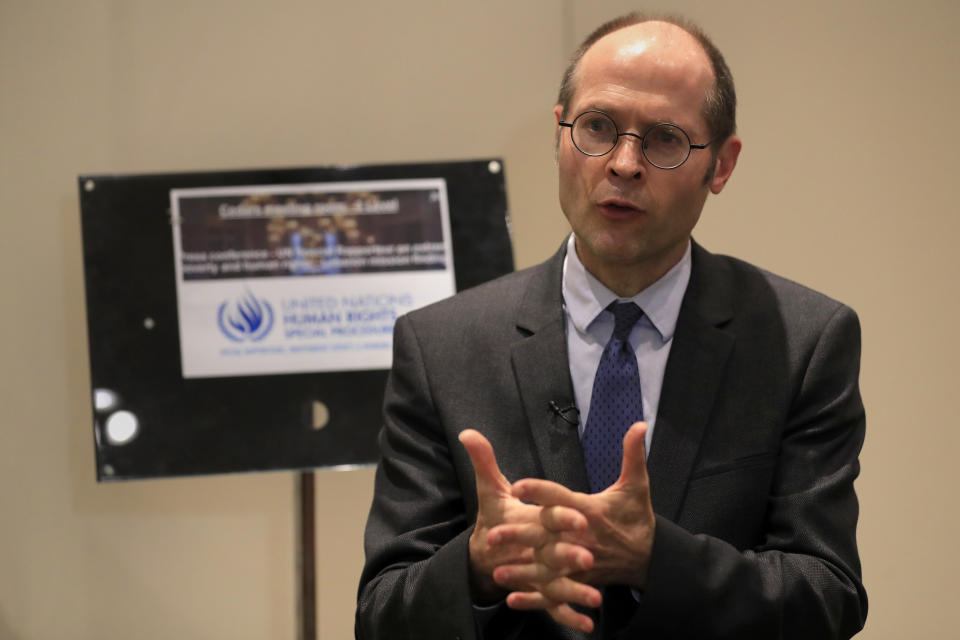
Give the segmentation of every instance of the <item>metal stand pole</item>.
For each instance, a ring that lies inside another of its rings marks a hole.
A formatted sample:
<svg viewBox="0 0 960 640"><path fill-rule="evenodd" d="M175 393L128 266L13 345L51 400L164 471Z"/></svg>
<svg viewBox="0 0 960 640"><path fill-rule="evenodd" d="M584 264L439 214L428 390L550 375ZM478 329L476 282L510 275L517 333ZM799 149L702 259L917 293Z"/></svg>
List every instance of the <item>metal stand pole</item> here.
<svg viewBox="0 0 960 640"><path fill-rule="evenodd" d="M300 620L298 640L316 640L317 617L316 612L316 553L314 472L301 472L297 482L297 500L298 504L297 531L297 565L299 573L298 611Z"/></svg>

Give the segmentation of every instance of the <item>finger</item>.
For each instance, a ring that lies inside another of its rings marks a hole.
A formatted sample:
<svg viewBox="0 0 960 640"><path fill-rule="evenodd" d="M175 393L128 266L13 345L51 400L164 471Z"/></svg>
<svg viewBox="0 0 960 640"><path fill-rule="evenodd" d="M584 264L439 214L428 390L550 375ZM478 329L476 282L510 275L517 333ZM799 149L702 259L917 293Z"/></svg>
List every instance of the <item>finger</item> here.
<svg viewBox="0 0 960 640"><path fill-rule="evenodd" d="M538 589L549 601L576 604L587 607L599 607L602 603L602 594L598 589L585 583L579 582L568 577L563 577L538 585Z"/></svg>
<svg viewBox="0 0 960 640"><path fill-rule="evenodd" d="M582 547L559 542L557 545L548 545L534 558L514 561L504 558L494 570L492 576L499 586L511 589L519 589L531 584L547 582L591 569L594 563L593 554Z"/></svg>
<svg viewBox="0 0 960 640"><path fill-rule="evenodd" d="M465 448L471 460L475 474L478 493L483 492L509 491L509 483L503 475L498 466L492 446L486 438L476 430L469 429L460 433L458 438Z"/></svg>
<svg viewBox="0 0 960 640"><path fill-rule="evenodd" d="M541 592L534 590L529 591L513 591L507 595L506 602L509 607L520 610L531 610L546 609L557 606L559 604L547 599Z"/></svg>
<svg viewBox="0 0 960 640"><path fill-rule="evenodd" d="M540 513L540 522L546 530L556 533L567 531L577 532L586 530L588 523L587 519L580 511L564 506L556 506L543 507Z"/></svg>
<svg viewBox="0 0 960 640"><path fill-rule="evenodd" d="M494 581L503 588L514 590L525 590L530 584L548 582L563 576L545 565L538 562L520 564L503 564L495 568L492 574Z"/></svg>
<svg viewBox="0 0 960 640"><path fill-rule="evenodd" d="M602 605L602 593L594 587L565 577L535 585L533 590L528 588L511 592L507 598L507 604L513 608L534 609L545 609L563 603L577 604L586 607L596 608Z"/></svg>
<svg viewBox="0 0 960 640"><path fill-rule="evenodd" d="M636 485L641 484L645 486L649 483L647 472L645 439L648 425L644 422L635 422L625 434L623 441L623 457L621 473L616 484L621 485Z"/></svg>
<svg viewBox="0 0 960 640"><path fill-rule="evenodd" d="M562 603L558 604L551 601L538 592L514 592L509 594L506 600L508 607L519 610L547 610L551 617L559 623L577 630L588 633L592 632L594 625L593 620L587 615L577 612L567 604Z"/></svg>
<svg viewBox="0 0 960 640"><path fill-rule="evenodd" d="M578 612L567 604L563 604L547 610L548 612L555 621L571 628L586 633L592 633L594 626L593 620L588 616Z"/></svg>
<svg viewBox="0 0 960 640"><path fill-rule="evenodd" d="M488 537L486 548L494 566L505 565L523 565L532 563L536 561L535 550L531 547L504 543L490 544Z"/></svg>
<svg viewBox="0 0 960 640"><path fill-rule="evenodd" d="M559 505L582 511L589 505L589 496L571 490L559 484L545 480L528 478L520 480L513 484L511 489L513 496L521 500L547 506Z"/></svg>
<svg viewBox="0 0 960 640"><path fill-rule="evenodd" d="M545 545L536 551L535 557L538 562L547 566L560 576L590 570L594 564L594 555L590 550L580 545L561 541Z"/></svg>
<svg viewBox="0 0 960 640"><path fill-rule="evenodd" d="M498 525L491 528L487 535L487 543L492 546L517 545L525 547L539 547L545 543L549 534L539 523L507 523Z"/></svg>

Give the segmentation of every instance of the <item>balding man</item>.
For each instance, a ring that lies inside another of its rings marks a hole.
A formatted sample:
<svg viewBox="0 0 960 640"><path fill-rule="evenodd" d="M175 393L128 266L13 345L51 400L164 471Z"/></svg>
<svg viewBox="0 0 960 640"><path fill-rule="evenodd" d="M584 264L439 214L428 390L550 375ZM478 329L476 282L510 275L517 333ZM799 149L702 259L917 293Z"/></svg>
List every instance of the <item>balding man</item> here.
<svg viewBox="0 0 960 640"><path fill-rule="evenodd" d="M359 638L849 638L861 628L867 612L855 536L858 508L853 486L866 423L858 388L859 326L854 312L836 301L740 261L710 254L690 239L709 193L719 194L732 174L742 144L735 132L735 98L731 76L720 53L698 28L683 20L631 14L602 25L577 51L563 81L555 111L561 207L574 232L552 259L401 318L396 326L394 362L385 399L382 453L365 541L367 558L360 586L356 629Z"/></svg>

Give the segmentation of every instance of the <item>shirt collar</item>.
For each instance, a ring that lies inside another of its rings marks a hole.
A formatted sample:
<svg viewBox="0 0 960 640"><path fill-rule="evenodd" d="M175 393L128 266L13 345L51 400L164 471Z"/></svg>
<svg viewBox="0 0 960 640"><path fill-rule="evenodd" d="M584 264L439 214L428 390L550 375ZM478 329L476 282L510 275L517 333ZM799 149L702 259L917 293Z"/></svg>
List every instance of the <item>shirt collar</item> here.
<svg viewBox="0 0 960 640"><path fill-rule="evenodd" d="M630 299L621 299L586 270L576 253L574 235L568 238L566 255L564 260L562 290L565 308L578 332L585 333L588 327L610 303L616 300L632 301L638 305L665 342L673 337L681 304L691 275L691 244L688 240L686 251L680 261L658 280Z"/></svg>

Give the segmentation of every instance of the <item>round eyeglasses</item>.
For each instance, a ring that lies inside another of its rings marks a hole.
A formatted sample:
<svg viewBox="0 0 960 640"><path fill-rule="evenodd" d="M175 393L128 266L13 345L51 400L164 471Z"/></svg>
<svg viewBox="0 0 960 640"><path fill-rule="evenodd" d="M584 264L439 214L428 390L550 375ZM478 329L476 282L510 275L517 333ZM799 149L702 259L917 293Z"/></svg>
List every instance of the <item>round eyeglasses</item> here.
<svg viewBox="0 0 960 640"><path fill-rule="evenodd" d="M669 123L659 123L652 126L642 135L629 132L621 132L612 118L606 113L595 110L589 110L580 114L571 123L560 121L558 125L570 128L572 141L577 150L588 156L602 156L612 151L617 144L621 136L631 136L640 140L642 153L649 163L660 169L674 169L684 164L688 158L692 149L703 149L711 144L713 140L700 144L692 144L687 133L677 125Z"/></svg>

